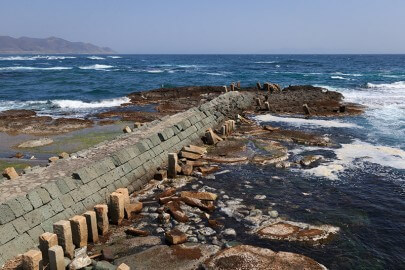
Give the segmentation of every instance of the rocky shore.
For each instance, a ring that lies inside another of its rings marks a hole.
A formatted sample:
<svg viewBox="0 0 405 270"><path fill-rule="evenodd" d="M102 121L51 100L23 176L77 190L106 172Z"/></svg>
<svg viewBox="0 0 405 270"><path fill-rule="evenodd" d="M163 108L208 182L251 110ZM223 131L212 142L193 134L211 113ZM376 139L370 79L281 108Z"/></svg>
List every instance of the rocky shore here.
<svg viewBox="0 0 405 270"><path fill-rule="evenodd" d="M142 189L129 194L129 202L124 205L138 206L126 211L125 219L118 225L111 225L108 233L101 237L99 243L87 245L87 254L91 260L86 269L117 269L118 265L124 264L134 269L327 269L323 265L308 257L300 254L275 250L244 243L242 235L251 235L260 241L300 243L307 245L326 245L339 234L340 228L329 224L311 224L297 220L291 220L266 203L266 195L256 194L254 198L255 204L247 203L241 198L230 194L229 190L214 188L211 183L220 175L233 173L231 167L242 164L271 165L278 169L315 167L322 161L322 157L313 155L306 156L300 159L289 156L288 148L298 145L306 145L322 147L334 145L333 141L319 134L259 125L250 116L261 114L294 115L309 117L347 116L361 114L364 109L355 104L345 104L341 94L318 87L306 86L292 86L282 89L273 83L254 88L239 88L235 85L226 87L187 87L154 90L129 94L130 102L117 109L97 114L97 120L63 119L53 120L28 111L9 111L0 113L0 132L46 135L86 128L103 119L145 123L198 106L233 88L249 95L255 100L255 105L241 114L229 119L216 129L207 131L198 143L185 146L177 153L174 164L169 158L168 164L159 168L152 179ZM24 258L20 256L6 263L3 269L20 269ZM140 106L148 107L148 111L139 111ZM250 189L250 182L245 182L245 188ZM30 141L36 147L36 141Z"/></svg>

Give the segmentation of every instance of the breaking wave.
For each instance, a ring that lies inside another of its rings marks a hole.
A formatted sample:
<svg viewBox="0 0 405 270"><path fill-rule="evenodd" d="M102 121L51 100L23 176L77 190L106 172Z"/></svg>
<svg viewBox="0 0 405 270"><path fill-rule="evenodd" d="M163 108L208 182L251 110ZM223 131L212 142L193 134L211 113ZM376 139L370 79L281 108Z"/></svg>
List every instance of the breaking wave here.
<svg viewBox="0 0 405 270"><path fill-rule="evenodd" d="M45 68L39 67L33 67L19 66L16 66L12 67L1 67L0 70L7 71L24 71L41 70L68 70L73 68L71 67L49 67Z"/></svg>
<svg viewBox="0 0 405 270"><path fill-rule="evenodd" d="M40 59L51 60L59 60L70 59L74 59L77 57L69 56L41 56L37 55L39 56L16 56L0 57L0 61L32 61Z"/></svg>
<svg viewBox="0 0 405 270"><path fill-rule="evenodd" d="M405 91L405 81L397 81L399 82L381 84L367 83L367 88L384 89L404 89Z"/></svg>
<svg viewBox="0 0 405 270"><path fill-rule="evenodd" d="M96 65L84 66L79 67L80 69L87 70L99 70L112 68L114 67L110 65L94 64Z"/></svg>
<svg viewBox="0 0 405 270"><path fill-rule="evenodd" d="M65 109L86 109L101 108L116 107L121 105L121 104L130 102L130 99L127 97L123 97L121 98L109 99L91 102L86 102L78 100L57 100L49 101L53 104L60 108Z"/></svg>
<svg viewBox="0 0 405 270"><path fill-rule="evenodd" d="M296 126L319 127L326 127L331 128L329 127L346 128L358 128L360 127L355 124L351 123L347 123L335 120L310 119L301 118L285 117L281 117L275 116L268 114L264 115L258 115L254 117L255 120L261 122L278 122L287 123Z"/></svg>
<svg viewBox="0 0 405 270"><path fill-rule="evenodd" d="M87 59L96 60L105 60L105 58L97 56L90 56L86 58L89 58Z"/></svg>

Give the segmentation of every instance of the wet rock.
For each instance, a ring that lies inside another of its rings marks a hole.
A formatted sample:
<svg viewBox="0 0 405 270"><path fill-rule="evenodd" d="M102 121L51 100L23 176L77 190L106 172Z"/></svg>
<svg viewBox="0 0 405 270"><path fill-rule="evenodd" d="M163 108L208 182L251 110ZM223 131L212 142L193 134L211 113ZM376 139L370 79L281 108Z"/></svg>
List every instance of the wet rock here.
<svg viewBox="0 0 405 270"><path fill-rule="evenodd" d="M135 228L128 228L125 232L126 234L134 236L142 236L144 237L149 235L149 232Z"/></svg>
<svg viewBox="0 0 405 270"><path fill-rule="evenodd" d="M213 193L209 192L202 192L186 191L182 191L181 193L181 197L186 197L193 198L201 200L214 201L217 199L217 195Z"/></svg>
<svg viewBox="0 0 405 270"><path fill-rule="evenodd" d="M266 199L266 195L256 195L255 194L254 199L258 200L262 200Z"/></svg>
<svg viewBox="0 0 405 270"><path fill-rule="evenodd" d="M180 206L179 202L174 201L170 201L170 202L166 204L166 206L173 218L179 222L188 222L189 218L188 217L182 210L180 207Z"/></svg>
<svg viewBox="0 0 405 270"><path fill-rule="evenodd" d="M190 206L195 207L197 207L203 210L207 211L211 211L215 210L215 206L212 204L208 203L204 203L199 199L194 198L185 196L181 198L183 202Z"/></svg>
<svg viewBox="0 0 405 270"><path fill-rule="evenodd" d="M304 269L323 270L327 268L308 257L299 254L286 252L275 252L269 249L261 248L245 245L239 245L221 251L209 259L204 262L204 269L210 270L241 269L273 270L290 269Z"/></svg>
<svg viewBox="0 0 405 270"><path fill-rule="evenodd" d="M199 228L198 233L200 233L202 235L207 236L211 236L216 234L216 231L209 227L204 227L200 229Z"/></svg>
<svg viewBox="0 0 405 270"><path fill-rule="evenodd" d="M224 230L223 235L228 236L236 236L236 232L235 230L231 228L228 228Z"/></svg>
<svg viewBox="0 0 405 270"><path fill-rule="evenodd" d="M201 244L187 245L184 244L180 245L168 246L162 245L153 247L142 252L124 257L116 260L115 264L125 263L132 269L146 270L148 269L161 270L174 269L191 270L198 269L202 262L214 254L219 251L220 247L212 245L199 245Z"/></svg>
<svg viewBox="0 0 405 270"><path fill-rule="evenodd" d="M317 161L323 158L321 157L323 156L317 155L308 155L310 156L305 156L304 158L300 160L300 164L305 167L307 167L311 165Z"/></svg>
<svg viewBox="0 0 405 270"><path fill-rule="evenodd" d="M297 241L307 242L313 244L330 240L333 236L339 232L339 228L328 225L316 226L304 223L295 222L289 221L280 221L273 221L265 222L259 228L254 230L261 238L265 238L274 240Z"/></svg>
<svg viewBox="0 0 405 270"><path fill-rule="evenodd" d="M165 234L165 238L170 244L175 245L185 243L187 240L187 235L183 232L177 229L173 229Z"/></svg>
<svg viewBox="0 0 405 270"><path fill-rule="evenodd" d="M279 162L275 164L275 167L278 168L285 169L291 167L291 163L287 161L281 161L283 162Z"/></svg>
<svg viewBox="0 0 405 270"><path fill-rule="evenodd" d="M14 179L18 178L19 176L14 167L9 167L5 169L4 169L3 173L2 173L4 177L5 177L11 180Z"/></svg>
<svg viewBox="0 0 405 270"><path fill-rule="evenodd" d="M30 140L22 143L18 145L18 148L31 148L43 146L51 144L54 142L51 138L39 138L41 139Z"/></svg>

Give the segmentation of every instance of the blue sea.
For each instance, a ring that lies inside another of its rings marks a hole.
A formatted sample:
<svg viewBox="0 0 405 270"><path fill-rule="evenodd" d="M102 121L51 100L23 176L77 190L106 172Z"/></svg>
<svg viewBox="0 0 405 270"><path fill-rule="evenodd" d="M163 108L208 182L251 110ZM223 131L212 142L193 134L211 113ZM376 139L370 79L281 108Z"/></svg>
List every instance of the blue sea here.
<svg viewBox="0 0 405 270"><path fill-rule="evenodd" d="M214 184L223 189L233 181L249 181L255 188L246 190L243 186L228 188L234 195L249 201L258 192L267 196L268 200L281 215L291 220L319 224L329 224L340 227L340 234L331 243L315 246L293 243L268 242L247 235L244 241L277 250L284 250L302 253L315 259L331 269L405 269L405 55L110 55L40 55L0 55L0 111L10 109L33 109L42 115L83 118L96 112L110 109L128 101L126 95L132 92L164 87L195 85L227 85L235 81L241 81L242 86L253 86L259 81L268 81L282 85L310 84L341 92L347 102L357 102L367 107L364 115L345 118L315 118L307 120L297 117L288 117L277 115L267 115L254 118L259 122L287 128L304 130L330 137L335 145L329 148L303 146L290 148L289 155L292 161L308 154L323 155L323 161L315 168L282 170L269 166L258 166L248 165L232 167L233 175L218 176Z"/></svg>

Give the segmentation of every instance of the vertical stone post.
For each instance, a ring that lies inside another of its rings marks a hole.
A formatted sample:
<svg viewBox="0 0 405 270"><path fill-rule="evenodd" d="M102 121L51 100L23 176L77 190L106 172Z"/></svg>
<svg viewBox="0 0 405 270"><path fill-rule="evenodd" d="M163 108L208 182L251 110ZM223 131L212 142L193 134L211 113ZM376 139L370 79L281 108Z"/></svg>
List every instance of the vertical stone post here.
<svg viewBox="0 0 405 270"><path fill-rule="evenodd" d="M86 218L83 216L76 215L69 220L71 224L73 240L74 245L78 248L82 247L87 246L87 242L88 236Z"/></svg>
<svg viewBox="0 0 405 270"><path fill-rule="evenodd" d="M258 81L256 85L259 91L260 89L261 91L262 87L260 81L259 83Z"/></svg>
<svg viewBox="0 0 405 270"><path fill-rule="evenodd" d="M96 212L94 211L88 211L83 214L83 215L86 219L87 228L88 234L88 241L95 243L97 243L99 239L98 231L97 227L97 223Z"/></svg>
<svg viewBox="0 0 405 270"><path fill-rule="evenodd" d="M230 91L235 91L235 85L233 82L230 86Z"/></svg>
<svg viewBox="0 0 405 270"><path fill-rule="evenodd" d="M129 192L127 188L120 188L115 191L118 193L119 193L123 194L124 198L124 200L125 206L131 203L130 202Z"/></svg>
<svg viewBox="0 0 405 270"><path fill-rule="evenodd" d="M270 83L266 82L264 84L264 90L268 91L269 93L271 90Z"/></svg>
<svg viewBox="0 0 405 270"><path fill-rule="evenodd" d="M113 192L110 196L110 208L109 210L111 222L117 225L121 224L124 218L125 209L124 204L125 204L124 199L124 195L120 194L122 193Z"/></svg>
<svg viewBox="0 0 405 270"><path fill-rule="evenodd" d="M72 232L70 222L66 220L62 220L53 224L53 229L58 238L58 244L63 248L65 256L71 259L73 259L74 255L74 247L72 237Z"/></svg>
<svg viewBox="0 0 405 270"><path fill-rule="evenodd" d="M58 245L58 239L56 234L48 232L46 232L39 236L39 249L41 250L43 263L44 267L45 267L49 264L48 249L56 245Z"/></svg>
<svg viewBox="0 0 405 270"><path fill-rule="evenodd" d="M224 136L228 135L227 134L226 125L223 125L221 128L221 134Z"/></svg>
<svg viewBox="0 0 405 270"><path fill-rule="evenodd" d="M306 115L310 115L311 113L311 112L308 105L306 104L303 105L303 110Z"/></svg>
<svg viewBox="0 0 405 270"><path fill-rule="evenodd" d="M226 85L224 86L223 86L226 93L228 92L228 89Z"/></svg>
<svg viewBox="0 0 405 270"><path fill-rule="evenodd" d="M261 102L260 98L256 98L256 105L260 107L261 106Z"/></svg>
<svg viewBox="0 0 405 270"><path fill-rule="evenodd" d="M239 80L237 83L237 89L241 89L241 84Z"/></svg>
<svg viewBox="0 0 405 270"><path fill-rule="evenodd" d="M49 264L49 268L47 269L54 270L65 270L65 263L63 250L61 246L57 245L52 247L48 249Z"/></svg>
<svg viewBox="0 0 405 270"><path fill-rule="evenodd" d="M169 153L168 156L168 171L167 171L169 179L170 178L175 178L177 175L177 171L178 157L176 153Z"/></svg>
<svg viewBox="0 0 405 270"><path fill-rule="evenodd" d="M98 232L103 236L105 236L107 233L109 229L108 212L108 206L105 204L100 204L93 207L96 213L97 224Z"/></svg>
<svg viewBox="0 0 405 270"><path fill-rule="evenodd" d="M264 102L265 107L267 111L270 111L270 106L269 102Z"/></svg>
<svg viewBox="0 0 405 270"><path fill-rule="evenodd" d="M42 270L42 265L43 267L42 260L42 255L41 251L37 250L30 250L23 254L22 258L23 262L23 269L26 270Z"/></svg>

